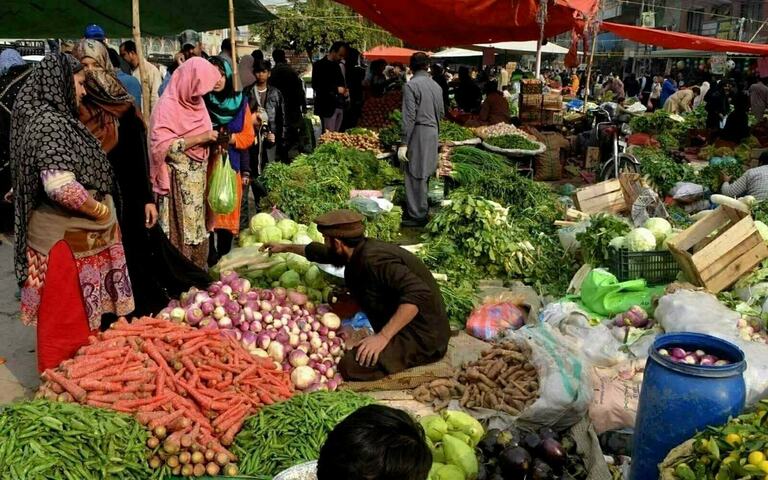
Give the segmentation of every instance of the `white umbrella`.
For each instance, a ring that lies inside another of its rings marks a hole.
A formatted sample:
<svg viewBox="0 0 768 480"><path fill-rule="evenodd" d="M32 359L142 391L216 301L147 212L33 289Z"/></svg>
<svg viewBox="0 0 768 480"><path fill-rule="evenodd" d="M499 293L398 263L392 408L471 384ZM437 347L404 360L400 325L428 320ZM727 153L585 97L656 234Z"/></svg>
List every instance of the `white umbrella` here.
<svg viewBox="0 0 768 480"><path fill-rule="evenodd" d="M478 51L471 50L459 48L448 48L448 49L438 52L432 55L432 58L452 58L475 57L480 57L484 54L482 52Z"/></svg>
<svg viewBox="0 0 768 480"><path fill-rule="evenodd" d="M474 44L478 47L489 48L494 48L497 50L501 50L513 52L535 54L537 50L537 42L533 40L531 41L505 42L486 44ZM545 45L542 45L542 53L566 54L569 50L552 42L550 42Z"/></svg>

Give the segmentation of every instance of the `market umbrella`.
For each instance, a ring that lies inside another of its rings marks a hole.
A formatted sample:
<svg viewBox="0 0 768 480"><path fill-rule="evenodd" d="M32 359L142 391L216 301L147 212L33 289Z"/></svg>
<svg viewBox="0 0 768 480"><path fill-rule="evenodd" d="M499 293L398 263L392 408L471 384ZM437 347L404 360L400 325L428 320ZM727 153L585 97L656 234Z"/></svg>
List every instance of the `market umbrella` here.
<svg viewBox="0 0 768 480"><path fill-rule="evenodd" d="M5 38L80 38L86 25L96 23L103 27L109 37L123 38L132 36L132 3L126 0L31 0L27 1L0 1L0 31ZM230 27L226 1L186 0L182 2L163 0L141 0L141 31L142 35L159 36L176 35L186 29L203 31ZM265 22L277 18L257 0L235 0L234 5L238 21L242 25Z"/></svg>
<svg viewBox="0 0 768 480"><path fill-rule="evenodd" d="M477 47L492 48L499 50L517 53L537 53L537 42L532 40L530 41L515 41L492 43L476 44ZM542 53L559 54L565 55L568 51L568 49L549 41L547 44L541 46Z"/></svg>
<svg viewBox="0 0 768 480"><path fill-rule="evenodd" d="M541 4L537 0L337 0L408 43L423 48L435 48L443 46L455 46L504 41L536 40L540 39L540 28L536 18ZM547 7L547 20L544 31L546 38L575 29L582 30L583 18L594 15L598 0L555 0Z"/></svg>
<svg viewBox="0 0 768 480"><path fill-rule="evenodd" d="M432 58L461 58L478 57L482 57L483 53L480 51L466 49L460 48L449 48L438 52L432 55Z"/></svg>
<svg viewBox="0 0 768 480"><path fill-rule="evenodd" d="M363 53L363 56L370 62L376 60L382 59L390 63L401 63L408 64L412 55L419 51L400 47L377 46Z"/></svg>

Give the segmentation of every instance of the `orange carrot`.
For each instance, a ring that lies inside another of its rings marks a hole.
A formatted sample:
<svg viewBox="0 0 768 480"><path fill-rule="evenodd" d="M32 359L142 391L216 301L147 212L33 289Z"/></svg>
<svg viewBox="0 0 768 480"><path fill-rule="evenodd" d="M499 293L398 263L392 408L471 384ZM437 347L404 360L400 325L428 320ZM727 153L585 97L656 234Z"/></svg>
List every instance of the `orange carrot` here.
<svg viewBox="0 0 768 480"><path fill-rule="evenodd" d="M84 360L80 361L75 365L72 366L68 369L69 377L73 379L84 377L91 373L102 370L115 365L115 364L120 362L120 359L105 359L84 357Z"/></svg>
<svg viewBox="0 0 768 480"><path fill-rule="evenodd" d="M229 409L221 414L215 419L211 423L215 428L224 430L227 428L222 425L228 425L228 421L233 418L237 418L246 412L248 408L247 406L243 405L241 401L233 406Z"/></svg>
<svg viewBox="0 0 768 480"><path fill-rule="evenodd" d="M235 436L240 430L246 418L245 415L240 418L228 428L224 434L220 437L220 441L222 445L226 446L230 446L234 441Z"/></svg>
<svg viewBox="0 0 768 480"><path fill-rule="evenodd" d="M118 392L122 389L122 385L117 382L105 382L97 380L91 379L81 379L78 384L84 389L90 391L94 390L98 390L108 392Z"/></svg>
<svg viewBox="0 0 768 480"><path fill-rule="evenodd" d="M135 414L137 421L143 425L147 425L153 419L162 417L166 415L164 412L139 412Z"/></svg>
<svg viewBox="0 0 768 480"><path fill-rule="evenodd" d="M95 400L87 400L86 405L94 407L111 409L115 410L112 404Z"/></svg>
<svg viewBox="0 0 768 480"><path fill-rule="evenodd" d="M65 390L77 401L81 403L86 399L86 391L75 383L75 382L66 378L62 375L50 369L47 369L44 374L44 378L59 384Z"/></svg>
<svg viewBox="0 0 768 480"><path fill-rule="evenodd" d="M165 387L165 381L166 377L165 370L161 369L157 372L155 379L156 387L155 393L159 396L163 395Z"/></svg>
<svg viewBox="0 0 768 480"><path fill-rule="evenodd" d="M151 430L159 426L165 426L172 422L176 419L182 417L186 411L182 409L178 409L162 417L151 420L148 425Z"/></svg>

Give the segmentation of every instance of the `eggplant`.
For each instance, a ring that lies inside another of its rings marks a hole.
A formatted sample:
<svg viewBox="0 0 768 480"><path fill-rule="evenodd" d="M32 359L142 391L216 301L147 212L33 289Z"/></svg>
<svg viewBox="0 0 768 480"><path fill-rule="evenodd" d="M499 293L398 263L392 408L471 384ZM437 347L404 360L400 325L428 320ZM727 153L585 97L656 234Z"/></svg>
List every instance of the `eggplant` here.
<svg viewBox="0 0 768 480"><path fill-rule="evenodd" d="M496 455L501 450L497 448L497 441L500 433L503 433L497 429L489 429L483 438L478 444L478 448L487 456Z"/></svg>
<svg viewBox="0 0 768 480"><path fill-rule="evenodd" d="M559 466L564 464L566 459L566 454L561 444L557 440L550 438L545 438L540 444L538 450L539 456L550 464Z"/></svg>
<svg viewBox="0 0 768 480"><path fill-rule="evenodd" d="M522 446L532 452L536 451L541 443L542 439L538 434L534 433L528 433L523 439L521 443Z"/></svg>
<svg viewBox="0 0 768 480"><path fill-rule="evenodd" d="M531 472L531 480L554 480L555 478L553 468L544 461L538 458L534 460L533 466Z"/></svg>
<svg viewBox="0 0 768 480"><path fill-rule="evenodd" d="M557 433L552 429L548 427L545 427L539 430L539 435L543 441L543 439L551 438L559 441L559 437Z"/></svg>
<svg viewBox="0 0 768 480"><path fill-rule="evenodd" d="M532 458L529 452L523 447L518 446L516 447L509 447L503 450L499 457L499 464L504 478L508 480L521 480L525 478L531 466Z"/></svg>

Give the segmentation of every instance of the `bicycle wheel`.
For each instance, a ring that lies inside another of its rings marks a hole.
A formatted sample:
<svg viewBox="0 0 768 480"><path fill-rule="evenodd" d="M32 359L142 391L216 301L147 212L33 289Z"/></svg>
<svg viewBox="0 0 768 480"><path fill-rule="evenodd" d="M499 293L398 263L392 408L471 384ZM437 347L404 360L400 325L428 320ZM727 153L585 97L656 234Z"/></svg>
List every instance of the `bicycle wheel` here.
<svg viewBox="0 0 768 480"><path fill-rule="evenodd" d="M618 169L619 173L637 173L639 170L639 164L634 157L625 153L619 154L619 160ZM600 179L603 181L615 178L615 170L614 165L615 159L611 158L608 162L605 163L600 172Z"/></svg>

